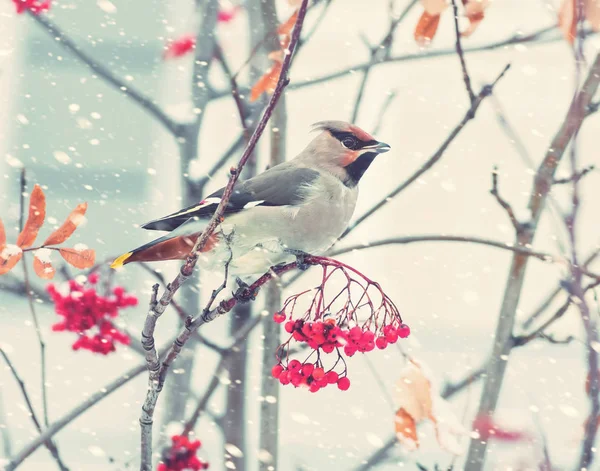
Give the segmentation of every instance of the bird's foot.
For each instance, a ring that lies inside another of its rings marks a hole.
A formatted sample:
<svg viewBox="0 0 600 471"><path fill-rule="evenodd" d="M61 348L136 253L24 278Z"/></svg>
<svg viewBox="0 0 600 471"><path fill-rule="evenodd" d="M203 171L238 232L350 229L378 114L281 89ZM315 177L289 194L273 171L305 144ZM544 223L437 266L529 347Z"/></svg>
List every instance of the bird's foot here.
<svg viewBox="0 0 600 471"><path fill-rule="evenodd" d="M238 285L238 289L232 293L233 297L238 301L238 303L244 304L255 300L257 295L259 291L259 288L253 289L246 283L238 277L236 277L236 284Z"/></svg>
<svg viewBox="0 0 600 471"><path fill-rule="evenodd" d="M296 264L298 269L302 271L303 271L307 270L310 266L310 264L306 262L306 257L310 256L311 255L303 251L294 249L285 249L285 252L289 253L295 256L296 258Z"/></svg>

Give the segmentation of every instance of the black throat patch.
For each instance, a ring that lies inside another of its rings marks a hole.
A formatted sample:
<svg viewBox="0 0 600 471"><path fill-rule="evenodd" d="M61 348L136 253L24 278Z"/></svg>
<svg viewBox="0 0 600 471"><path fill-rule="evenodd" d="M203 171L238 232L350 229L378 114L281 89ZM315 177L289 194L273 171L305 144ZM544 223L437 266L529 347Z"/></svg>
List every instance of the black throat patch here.
<svg viewBox="0 0 600 471"><path fill-rule="evenodd" d="M357 185L361 178L364 174L375 158L377 157L378 153L374 152L365 152L358 157L355 161L345 167L347 173L347 177L344 182L345 185L349 187L353 187Z"/></svg>

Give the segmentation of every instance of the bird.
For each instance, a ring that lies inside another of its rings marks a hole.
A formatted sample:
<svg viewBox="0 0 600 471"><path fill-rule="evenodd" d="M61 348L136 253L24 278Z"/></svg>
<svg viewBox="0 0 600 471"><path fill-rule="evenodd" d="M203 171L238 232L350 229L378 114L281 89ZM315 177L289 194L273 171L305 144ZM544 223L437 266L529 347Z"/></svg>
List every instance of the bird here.
<svg viewBox="0 0 600 471"><path fill-rule="evenodd" d="M313 125L313 130L320 132L301 153L292 159L269 168L259 175L236 183L220 223L198 255L198 265L208 271L222 270L226 264L231 275L246 276L265 273L273 266L290 262L305 254L315 255L322 254L336 242L348 226L356 206L359 182L377 156L390 150L390 145L377 140L361 128L343 121L322 121ZM118 257L110 267L117 268L129 263L185 259L212 217L223 196L225 188L221 188L198 203L142 225L142 229L169 232L165 235Z"/></svg>

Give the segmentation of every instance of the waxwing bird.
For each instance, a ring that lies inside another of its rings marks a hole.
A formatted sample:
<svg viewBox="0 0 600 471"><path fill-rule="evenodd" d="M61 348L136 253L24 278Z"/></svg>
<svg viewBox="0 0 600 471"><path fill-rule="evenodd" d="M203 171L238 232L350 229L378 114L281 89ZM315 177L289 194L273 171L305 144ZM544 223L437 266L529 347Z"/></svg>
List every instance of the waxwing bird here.
<svg viewBox="0 0 600 471"><path fill-rule="evenodd" d="M217 228L199 255L198 264L208 270L222 269L229 260L230 274L247 275L264 273L272 266L294 260L297 253L319 254L331 247L347 227L354 211L358 194L358 182L379 153L389 152L390 146L376 140L368 133L353 125L340 121L324 121L313 125L320 132L297 157L271 168L250 179L237 182L224 214L224 220ZM128 263L185 259L215 211L224 192L223 188L198 203L167 216L149 222L141 227L148 230L169 231L166 235L121 256L110 267L116 268Z"/></svg>

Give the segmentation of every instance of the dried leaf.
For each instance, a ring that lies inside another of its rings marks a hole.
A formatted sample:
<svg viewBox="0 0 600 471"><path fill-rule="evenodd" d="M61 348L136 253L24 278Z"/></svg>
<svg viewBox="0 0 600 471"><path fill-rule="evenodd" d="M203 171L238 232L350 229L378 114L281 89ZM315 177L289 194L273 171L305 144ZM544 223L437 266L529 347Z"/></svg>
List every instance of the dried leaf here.
<svg viewBox="0 0 600 471"><path fill-rule="evenodd" d="M28 248L34 243L40 228L43 224L45 217L45 206L46 208L45 196L40 186L36 184L30 196L29 211L28 217L24 227L17 239L17 245L22 248Z"/></svg>
<svg viewBox="0 0 600 471"><path fill-rule="evenodd" d="M11 244L0 246L0 275L4 274L10 271L19 261L22 257L23 253L21 248L19 246Z"/></svg>
<svg viewBox="0 0 600 471"><path fill-rule="evenodd" d="M439 23L440 19L440 15L432 15L425 11L421 16L415 28L414 37L417 43L422 46L429 44L435 35L438 28Z"/></svg>
<svg viewBox="0 0 600 471"><path fill-rule="evenodd" d="M83 249L79 250L75 248L70 249L61 248L59 251L64 260L73 266L77 268L82 269L89 268L93 266L95 262L95 251L91 249Z"/></svg>
<svg viewBox="0 0 600 471"><path fill-rule="evenodd" d="M431 15L440 15L448 6L448 0L421 0L421 4L424 6L425 11Z"/></svg>
<svg viewBox="0 0 600 471"><path fill-rule="evenodd" d="M282 23L277 29L277 33L280 35L289 35L295 26L298 15L298 11L295 11L286 22Z"/></svg>
<svg viewBox="0 0 600 471"><path fill-rule="evenodd" d="M577 33L577 18L575 13L576 9L575 2L578 0L563 0L558 15L558 25L566 40L571 44L573 44Z"/></svg>
<svg viewBox="0 0 600 471"><path fill-rule="evenodd" d="M468 28L460 34L464 37L469 37L477 28L481 22L484 18L485 10L489 5L489 0L465 0L465 14L469 20L470 24Z"/></svg>
<svg viewBox="0 0 600 471"><path fill-rule="evenodd" d="M3 223L1 219L0 220L0 248L4 247L6 243L6 235Z"/></svg>
<svg viewBox="0 0 600 471"><path fill-rule="evenodd" d="M257 100L263 93L273 93L275 89L279 79L282 69L282 64L276 61L271 68L260 78L252 88L251 91L250 101L253 102Z"/></svg>
<svg viewBox="0 0 600 471"><path fill-rule="evenodd" d="M586 19L587 19L592 27L596 31L600 31L600 0L585 0L584 7L584 11Z"/></svg>
<svg viewBox="0 0 600 471"><path fill-rule="evenodd" d="M85 221L85 213L87 209L87 203L82 203L77 206L70 214L63 224L50 235L45 241L43 245L47 246L60 244L66 241L73 233L80 224Z"/></svg>
<svg viewBox="0 0 600 471"><path fill-rule="evenodd" d="M45 279L52 279L55 274L55 270L51 263L50 259L50 255L51 251L48 249L40 249L34 252L33 268L35 272L40 278Z"/></svg>
<svg viewBox="0 0 600 471"><path fill-rule="evenodd" d="M398 440L406 446L410 451L419 447L419 441L416 426L423 421L430 420L434 425L438 442L442 448L455 454L459 454L463 451L457 438L467 433L454 414L449 404L437 394L432 391L438 390L432 386L431 374L425 374L423 367L416 360L411 360L403 370L397 383L394 396L398 411L395 418L395 427Z"/></svg>
<svg viewBox="0 0 600 471"><path fill-rule="evenodd" d="M411 415L406 412L402 407L397 412L395 418L395 428L396 436L400 442L406 446L409 450L413 451L419 447L419 442L417 434L416 425L415 421Z"/></svg>

